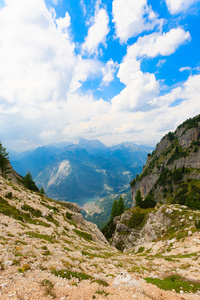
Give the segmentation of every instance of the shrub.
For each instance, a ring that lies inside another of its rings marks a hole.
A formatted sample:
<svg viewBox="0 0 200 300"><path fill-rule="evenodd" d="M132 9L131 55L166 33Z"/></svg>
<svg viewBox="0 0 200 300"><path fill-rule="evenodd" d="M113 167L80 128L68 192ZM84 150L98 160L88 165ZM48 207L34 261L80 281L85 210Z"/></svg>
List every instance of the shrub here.
<svg viewBox="0 0 200 300"><path fill-rule="evenodd" d="M137 228L141 226L143 226L144 223L145 213L141 212L142 211L138 208L135 208L132 212L132 214L129 220L123 223L127 223L125 224L130 228Z"/></svg>

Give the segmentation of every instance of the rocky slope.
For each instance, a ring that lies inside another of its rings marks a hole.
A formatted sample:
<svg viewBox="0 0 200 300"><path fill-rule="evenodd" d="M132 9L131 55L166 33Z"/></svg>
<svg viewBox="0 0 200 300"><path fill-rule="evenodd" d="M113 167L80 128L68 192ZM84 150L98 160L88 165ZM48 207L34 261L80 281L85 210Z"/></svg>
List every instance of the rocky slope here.
<svg viewBox="0 0 200 300"><path fill-rule="evenodd" d="M0 177L0 299L4 300L31 299L58 299L63 300L68 299L72 300L105 299L133 299L144 300L153 299L196 300L200 298L200 278L199 274L200 258L200 234L191 226L190 231L184 241L180 239L162 240L152 243L143 244L143 254L140 249L131 249L125 254L110 246L98 229L96 225L85 221L79 213L80 209L77 205L70 203L56 202L40 194L32 192L18 185L12 183ZM174 285L168 290L164 290L165 286L157 287L155 280L159 280L164 284L169 275L177 275L173 281L177 278L182 284ZM195 216L185 212L185 219L194 221ZM170 210L168 216L174 215Z"/></svg>

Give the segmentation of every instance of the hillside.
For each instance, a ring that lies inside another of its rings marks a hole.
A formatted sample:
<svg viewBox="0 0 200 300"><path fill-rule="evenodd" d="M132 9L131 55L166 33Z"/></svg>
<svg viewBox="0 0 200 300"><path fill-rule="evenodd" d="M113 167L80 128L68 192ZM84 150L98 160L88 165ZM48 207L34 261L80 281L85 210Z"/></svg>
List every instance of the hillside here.
<svg viewBox="0 0 200 300"><path fill-rule="evenodd" d="M140 248L136 251L131 250L127 255L110 246L98 229L96 225L85 221L79 212L80 208L75 204L64 202L57 202L37 193L32 192L21 186L11 183L0 176L0 296L2 300L13 299L68 299L72 300L83 299L130 299L147 300L152 299L179 300L183 299L196 300L200 298L200 281L198 264L200 264L200 235L198 231L193 232L185 238L184 243L180 240L161 240L156 243L149 243L147 247ZM171 281L171 286L166 289L166 280Z"/></svg>

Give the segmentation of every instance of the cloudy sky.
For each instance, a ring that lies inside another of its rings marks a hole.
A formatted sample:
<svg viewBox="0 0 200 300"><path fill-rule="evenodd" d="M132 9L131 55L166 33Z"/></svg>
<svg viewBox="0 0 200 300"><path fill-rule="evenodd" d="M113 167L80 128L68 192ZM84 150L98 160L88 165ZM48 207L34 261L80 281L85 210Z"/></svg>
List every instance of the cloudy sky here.
<svg viewBox="0 0 200 300"><path fill-rule="evenodd" d="M200 113L200 1L195 0L49 0L0 0L0 139L7 148L20 151L54 142L69 141L75 142L81 137L89 139L98 139L108 145L129 141L137 143L156 144L166 132L173 130L183 121Z"/></svg>

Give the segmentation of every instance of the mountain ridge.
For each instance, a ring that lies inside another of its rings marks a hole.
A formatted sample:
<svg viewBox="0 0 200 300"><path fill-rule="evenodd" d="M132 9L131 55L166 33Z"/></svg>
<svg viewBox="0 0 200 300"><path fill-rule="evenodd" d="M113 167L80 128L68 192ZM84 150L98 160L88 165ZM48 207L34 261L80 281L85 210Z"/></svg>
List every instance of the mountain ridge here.
<svg viewBox="0 0 200 300"><path fill-rule="evenodd" d="M21 155L18 161L11 161L15 169L24 176L29 169L39 187L43 186L49 197L57 199L77 202L82 199L88 197L101 196L105 196L111 193L117 193L122 192L128 188L131 178L142 170L142 167L146 159L147 154L150 149L148 146L138 146L131 143L126 143L111 147L107 147L97 140L93 141L83 139L77 144L70 144L66 145L61 149L54 146L43 146L27 153ZM58 181L52 179L58 178L59 176L63 179ZM68 171L62 167L68 164Z"/></svg>

